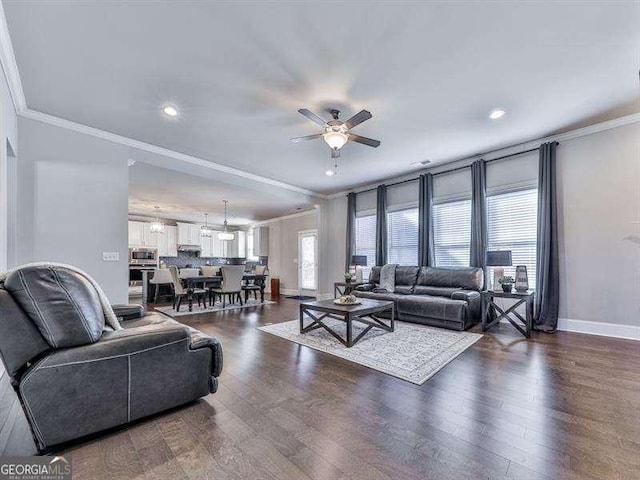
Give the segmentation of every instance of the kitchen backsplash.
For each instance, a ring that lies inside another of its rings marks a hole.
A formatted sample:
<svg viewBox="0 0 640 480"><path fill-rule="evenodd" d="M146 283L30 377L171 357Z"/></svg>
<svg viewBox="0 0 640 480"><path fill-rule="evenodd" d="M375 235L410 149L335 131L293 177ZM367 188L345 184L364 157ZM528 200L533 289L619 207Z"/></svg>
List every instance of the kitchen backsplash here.
<svg viewBox="0 0 640 480"><path fill-rule="evenodd" d="M267 265L267 257L260 257L260 262L245 262L246 258L232 258L210 257L203 257L197 256L192 252L183 252L179 251L177 257L160 257L160 262L164 261L167 266L175 266L179 268L183 268L188 266L197 268L203 265L241 265L247 263L260 264Z"/></svg>

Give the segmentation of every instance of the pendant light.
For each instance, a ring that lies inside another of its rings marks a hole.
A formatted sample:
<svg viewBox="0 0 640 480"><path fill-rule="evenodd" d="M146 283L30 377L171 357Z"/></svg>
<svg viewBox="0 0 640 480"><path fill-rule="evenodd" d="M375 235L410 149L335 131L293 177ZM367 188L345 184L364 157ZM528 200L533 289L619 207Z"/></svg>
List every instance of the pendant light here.
<svg viewBox="0 0 640 480"><path fill-rule="evenodd" d="M224 228L223 231L218 234L218 238L219 240L230 241L234 239L234 233L230 232L228 232L227 221L227 212L228 200L223 200L225 212Z"/></svg>
<svg viewBox="0 0 640 480"><path fill-rule="evenodd" d="M205 221L204 225L201 225L201 236L204 237L211 237L212 235L212 229L209 227L208 222L208 213L204 213L205 219Z"/></svg>
<svg viewBox="0 0 640 480"><path fill-rule="evenodd" d="M159 217L159 206L154 206L156 214L154 219L151 223L150 221L149 231L152 233L163 234L165 229L165 228L164 224Z"/></svg>

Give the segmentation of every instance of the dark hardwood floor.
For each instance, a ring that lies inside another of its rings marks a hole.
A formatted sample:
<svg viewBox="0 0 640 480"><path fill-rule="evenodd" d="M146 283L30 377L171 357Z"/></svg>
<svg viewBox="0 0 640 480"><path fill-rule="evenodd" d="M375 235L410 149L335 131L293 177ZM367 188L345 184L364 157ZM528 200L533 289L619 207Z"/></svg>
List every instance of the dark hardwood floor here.
<svg viewBox="0 0 640 480"><path fill-rule="evenodd" d="M255 327L297 318L298 301L283 299L277 304L179 319L222 340L225 364L218 392L199 401L69 449L76 479L181 479L401 479L640 479L640 346L638 342L559 332L551 335L538 333L529 342L506 324L489 333L423 385L418 386L259 331Z"/></svg>

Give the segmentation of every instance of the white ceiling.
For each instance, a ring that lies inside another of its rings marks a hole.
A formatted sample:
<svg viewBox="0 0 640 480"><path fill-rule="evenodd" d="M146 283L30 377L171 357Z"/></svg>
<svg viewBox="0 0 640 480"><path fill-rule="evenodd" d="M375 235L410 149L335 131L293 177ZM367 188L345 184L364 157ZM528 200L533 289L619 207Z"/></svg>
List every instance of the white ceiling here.
<svg viewBox="0 0 640 480"><path fill-rule="evenodd" d="M53 2L4 0L5 11L29 108L326 194L411 171L410 163L427 159L435 163L447 161L615 117L640 111L638 80L640 57L640 2L574 2L558 3L313 2L302 4L266 2ZM292 145L289 138L318 132L318 128L296 112L304 106L322 114L328 108L340 108L346 118L365 107L374 115L354 132L383 141L378 149L350 143L344 147L337 178L322 174L331 164L328 148L320 140ZM171 120L160 114L160 106L169 101L180 109L179 119ZM497 122L486 119L493 107L503 107L508 114Z"/></svg>

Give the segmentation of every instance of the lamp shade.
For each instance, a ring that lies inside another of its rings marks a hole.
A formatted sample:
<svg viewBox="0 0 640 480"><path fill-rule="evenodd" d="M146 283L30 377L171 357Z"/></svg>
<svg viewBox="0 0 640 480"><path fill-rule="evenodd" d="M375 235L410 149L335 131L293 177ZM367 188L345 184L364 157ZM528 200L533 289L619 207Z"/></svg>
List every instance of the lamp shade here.
<svg viewBox="0 0 640 480"><path fill-rule="evenodd" d="M365 255L352 255L351 260L351 265L356 266L366 266L367 264L367 256Z"/></svg>
<svg viewBox="0 0 640 480"><path fill-rule="evenodd" d="M504 250L500 251L487 251L486 256L486 266L500 266L502 267L507 266L512 266L512 252L509 250Z"/></svg>

